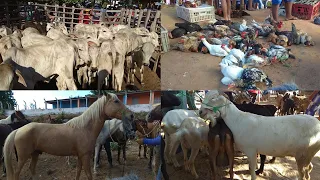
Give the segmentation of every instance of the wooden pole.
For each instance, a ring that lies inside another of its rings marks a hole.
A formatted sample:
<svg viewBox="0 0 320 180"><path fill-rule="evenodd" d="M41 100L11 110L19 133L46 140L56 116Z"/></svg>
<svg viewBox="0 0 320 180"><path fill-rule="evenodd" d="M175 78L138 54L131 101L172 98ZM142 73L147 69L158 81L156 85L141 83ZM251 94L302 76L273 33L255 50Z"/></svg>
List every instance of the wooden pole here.
<svg viewBox="0 0 320 180"><path fill-rule="evenodd" d="M141 9L139 11L139 16L138 20L137 27L140 27L141 22L144 11L145 10Z"/></svg>
<svg viewBox="0 0 320 180"><path fill-rule="evenodd" d="M148 23L150 16L151 12L150 8L147 12L147 17L146 15L144 27L147 28Z"/></svg>
<svg viewBox="0 0 320 180"><path fill-rule="evenodd" d="M65 11L66 13L65 9L66 11L66 6L64 2L62 8L63 6L63 22L65 25Z"/></svg>
<svg viewBox="0 0 320 180"><path fill-rule="evenodd" d="M71 19L72 17L71 21L70 32L73 33L74 29L74 16L75 8L76 7L72 6Z"/></svg>

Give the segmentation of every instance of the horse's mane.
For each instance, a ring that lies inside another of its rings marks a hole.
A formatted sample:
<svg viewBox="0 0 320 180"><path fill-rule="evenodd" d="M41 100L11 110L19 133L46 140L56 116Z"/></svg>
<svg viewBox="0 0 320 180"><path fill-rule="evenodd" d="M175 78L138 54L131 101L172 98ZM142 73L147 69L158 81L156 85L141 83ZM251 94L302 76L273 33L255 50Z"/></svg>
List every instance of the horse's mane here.
<svg viewBox="0 0 320 180"><path fill-rule="evenodd" d="M104 109L104 105L108 102L107 96L103 96L97 100L82 114L81 115L70 120L66 123L65 124L75 128L82 128L86 126L90 120L97 120L101 119L101 113L102 113ZM109 94L111 98L115 98L116 95L112 94Z"/></svg>

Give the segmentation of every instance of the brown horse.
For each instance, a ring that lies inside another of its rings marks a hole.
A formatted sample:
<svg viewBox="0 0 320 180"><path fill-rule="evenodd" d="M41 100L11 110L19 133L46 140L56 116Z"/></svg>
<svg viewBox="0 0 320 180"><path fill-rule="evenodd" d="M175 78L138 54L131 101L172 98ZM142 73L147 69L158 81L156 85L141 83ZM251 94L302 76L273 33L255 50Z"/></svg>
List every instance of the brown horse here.
<svg viewBox="0 0 320 180"><path fill-rule="evenodd" d="M134 120L133 125L134 126L132 126L135 131L138 131L137 134L140 138L142 137L151 138L155 138L158 134L160 126L160 121L147 122L146 120ZM152 168L151 164L152 166L153 154L153 146L150 147L150 158L148 166L150 170ZM146 157L146 150L147 146L143 144L144 148L144 157ZM140 158L140 153L142 145L140 145L139 146L139 155L138 155Z"/></svg>
<svg viewBox="0 0 320 180"><path fill-rule="evenodd" d="M121 119L123 118L134 119L133 112L128 109L118 98L115 94L108 93L97 100L81 115L72 119L66 123L62 124L31 123L11 133L6 140L4 147L4 152L5 164L7 168L7 176L9 180L19 180L19 175L26 161L31 157L30 169L33 177L35 176L35 169L39 154L43 152L53 155L60 156L77 156L78 158L76 180L79 180L80 174L83 166L87 179L92 180L92 174L90 166L91 156L92 156L96 140L103 126L106 119L116 118ZM18 161L17 165L14 169L12 163L16 161L13 157L15 151Z"/></svg>
<svg viewBox="0 0 320 180"><path fill-rule="evenodd" d="M16 122L23 121L27 120L26 119L22 112L20 111L14 111L14 113L13 113L5 119L0 120L0 124L10 124Z"/></svg>

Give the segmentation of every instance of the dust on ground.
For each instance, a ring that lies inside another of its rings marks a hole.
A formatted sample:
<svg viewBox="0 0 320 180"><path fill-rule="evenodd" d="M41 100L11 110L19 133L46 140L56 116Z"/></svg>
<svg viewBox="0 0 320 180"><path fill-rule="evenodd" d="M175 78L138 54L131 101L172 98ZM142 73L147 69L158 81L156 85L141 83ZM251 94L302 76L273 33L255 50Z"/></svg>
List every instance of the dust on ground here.
<svg viewBox="0 0 320 180"><path fill-rule="evenodd" d="M170 89L175 90L184 89L188 90L203 89L226 89L227 87L220 82L223 77L219 65L222 58L213 56L209 54L186 52L182 52L173 50L162 55L162 60L161 77L162 75L161 86L161 90ZM290 67L286 67L280 63L273 64L269 66L262 67L262 69L269 77L273 82L274 86L289 82L294 82L302 89L320 89L320 73L318 70L320 63L319 59L320 55L320 26L315 24L310 20L296 20L285 22L283 30L291 30L291 21L295 24L297 28L311 35L316 45L312 47L306 47L302 45L291 45L292 52L297 58L286 60ZM174 30L176 22L186 22L176 16L175 6L163 6L161 11L162 25L169 31ZM272 12L269 8L264 10L254 11L249 12L251 16L243 16L249 23L253 18L258 22L263 22L266 17ZM174 40L170 39L170 44L177 42L177 39ZM240 19L235 19L235 21L240 21ZM200 23L198 24L202 25L205 23ZM217 15L216 18L220 18Z"/></svg>
<svg viewBox="0 0 320 180"><path fill-rule="evenodd" d="M257 175L257 180L265 180L269 179L276 180L288 180L297 179L298 175L297 166L293 157L277 158L273 164L270 164L269 161L272 157L268 155L265 166L263 174ZM251 180L249 169L248 161L246 156L239 152L235 153L234 166L234 180ZM207 180L212 179L210 167L208 157L205 152L200 152L197 156L195 160L195 168L199 176L199 180ZM170 179L194 180L195 178L189 173L184 170L184 168L175 168L171 165L167 165L167 169ZM312 159L313 169L310 175L311 179L317 179L320 175L320 152ZM224 168L219 167L218 174L221 179L230 179L228 167ZM177 159L181 166L183 164L183 152L177 154ZM260 158L258 158L258 167L260 167Z"/></svg>
<svg viewBox="0 0 320 180"><path fill-rule="evenodd" d="M142 180L150 180L154 179L153 173L148 167L149 159L143 159L145 158L138 159L138 153L139 147L137 143L133 141L129 141L127 144L127 148L126 155L127 156L126 165L120 165L117 161L117 151L112 151L113 164L114 168L110 168L107 160L107 156L104 150L101 153L100 166L96 175L92 175L94 180L104 180L108 177L109 178L121 177L127 174L134 173ZM67 163L67 158L65 157L54 156L43 153L43 154L39 156L39 160L37 164L36 171L37 178L40 180L65 180L74 179L76 175L76 165L77 161L76 157L70 157L70 167ZM31 173L29 169L30 160L28 160L23 169L20 175L20 179L26 180L31 179ZM80 180L85 180L87 179L83 170L82 169ZM0 180L6 180L6 178L0 176ZM1 173L2 175L2 163L0 166ZM121 152L120 161L123 162ZM93 168L93 160L91 163L92 170ZM140 153L143 154L143 149ZM146 156L149 157L149 155Z"/></svg>

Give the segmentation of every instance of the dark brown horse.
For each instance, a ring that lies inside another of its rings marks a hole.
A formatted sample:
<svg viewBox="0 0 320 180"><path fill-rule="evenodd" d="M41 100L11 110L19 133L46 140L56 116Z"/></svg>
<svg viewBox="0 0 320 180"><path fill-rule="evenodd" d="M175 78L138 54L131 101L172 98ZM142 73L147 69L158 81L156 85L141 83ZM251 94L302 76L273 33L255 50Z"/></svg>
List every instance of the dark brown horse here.
<svg viewBox="0 0 320 180"><path fill-rule="evenodd" d="M14 111L14 113L13 113L5 119L0 120L0 124L10 124L16 122L23 121L27 120L26 119L24 115L21 111Z"/></svg>
<svg viewBox="0 0 320 180"><path fill-rule="evenodd" d="M149 123L145 120L141 120L134 120L133 124L132 126L134 131L138 131L138 136L146 138L156 138L156 137L158 134L158 129L160 129L156 127L160 127L160 121L154 121L150 123ZM153 149L155 147L151 146L150 147L150 159L148 164L148 168L151 169L153 168L151 166L154 152ZM144 157L146 157L146 145L144 145ZM138 155L140 158L141 145L139 145L139 155Z"/></svg>
<svg viewBox="0 0 320 180"><path fill-rule="evenodd" d="M32 121L26 120L22 121L16 122L9 124L0 124L0 148L1 162L4 162L4 160L2 156L3 155L2 148L3 150L3 146L8 135L13 131L31 122ZM5 176L6 173L6 169L4 163L3 165L3 170Z"/></svg>

